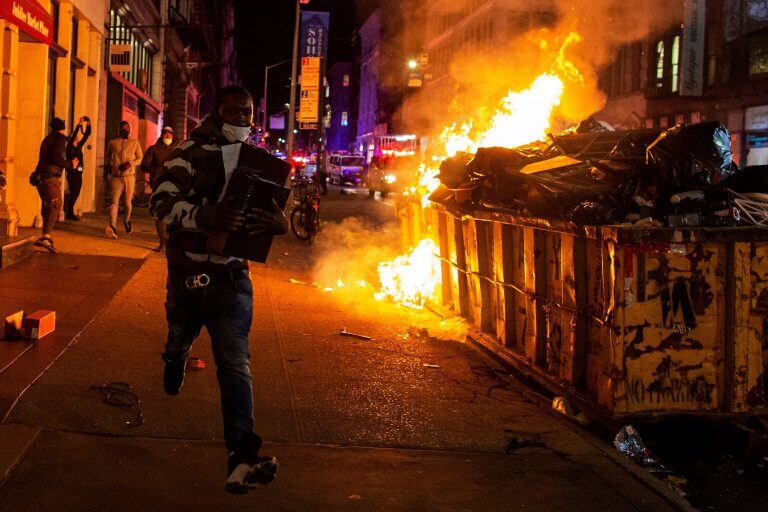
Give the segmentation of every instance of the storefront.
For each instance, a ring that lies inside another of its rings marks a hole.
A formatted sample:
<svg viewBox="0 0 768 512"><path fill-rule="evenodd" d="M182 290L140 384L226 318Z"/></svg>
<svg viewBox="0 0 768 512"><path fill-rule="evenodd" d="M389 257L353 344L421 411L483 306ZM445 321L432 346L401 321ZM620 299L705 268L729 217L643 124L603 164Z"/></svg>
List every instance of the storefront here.
<svg viewBox="0 0 768 512"><path fill-rule="evenodd" d="M97 0L52 1L48 0L0 0L0 58L3 79L0 83L0 169L6 174L8 185L5 191L0 193L0 234L15 235L19 226L34 226L39 213L40 202L36 190L28 184L28 177L37 164L39 143L48 132L49 120L55 116L65 120L67 133L81 116L88 116L92 122L91 140L84 148L84 162L83 187L76 211L94 211L97 168L104 156L96 142L100 137L100 96L102 33L107 12L105 2Z"/></svg>

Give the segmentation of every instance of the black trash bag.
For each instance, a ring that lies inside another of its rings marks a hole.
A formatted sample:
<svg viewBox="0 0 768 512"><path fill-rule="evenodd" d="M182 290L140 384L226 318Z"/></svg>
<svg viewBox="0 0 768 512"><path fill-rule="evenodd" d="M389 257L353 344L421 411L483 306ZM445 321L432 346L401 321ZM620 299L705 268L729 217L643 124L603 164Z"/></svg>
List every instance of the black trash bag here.
<svg viewBox="0 0 768 512"><path fill-rule="evenodd" d="M553 167L536 172L525 172L520 174L533 183L528 187L527 208L532 214L549 217L558 217L569 220L573 210L585 201L599 202L610 214L611 220L622 218L628 210L632 196L637 189L637 183L644 170L644 166L625 162L598 161L573 163L558 167ZM565 163L570 161L559 159Z"/></svg>
<svg viewBox="0 0 768 512"><path fill-rule="evenodd" d="M611 131L615 131L615 128L606 122L597 120L592 117L588 118L588 119L581 121L574 131L577 133L591 133Z"/></svg>
<svg viewBox="0 0 768 512"><path fill-rule="evenodd" d="M480 148L472 160L467 164L467 168L474 177L483 177L499 173L506 173L519 171L524 166L537 160L538 159L517 149L511 149L499 147L492 147L488 148Z"/></svg>
<svg viewBox="0 0 768 512"><path fill-rule="evenodd" d="M741 193L749 193L753 192L760 193L768 193L768 166L750 166L742 169L738 172L729 177L721 183L721 188L725 190L731 190Z"/></svg>
<svg viewBox="0 0 768 512"><path fill-rule="evenodd" d="M649 145L656 141L661 133L659 130L647 129L649 130L635 130L628 132L625 136L620 139L606 157L607 160L626 159L642 159L645 163L647 149Z"/></svg>
<svg viewBox="0 0 768 512"><path fill-rule="evenodd" d="M438 179L449 188L457 188L462 185L471 181L470 174L467 165L473 156L465 153L460 153L454 157L443 161L439 170Z"/></svg>
<svg viewBox="0 0 768 512"><path fill-rule="evenodd" d="M732 160L730 135L726 127L718 121L692 125L679 125L661 134L656 141L648 147L646 158L649 166L650 180L660 196L669 196L680 190L715 186L739 170Z"/></svg>

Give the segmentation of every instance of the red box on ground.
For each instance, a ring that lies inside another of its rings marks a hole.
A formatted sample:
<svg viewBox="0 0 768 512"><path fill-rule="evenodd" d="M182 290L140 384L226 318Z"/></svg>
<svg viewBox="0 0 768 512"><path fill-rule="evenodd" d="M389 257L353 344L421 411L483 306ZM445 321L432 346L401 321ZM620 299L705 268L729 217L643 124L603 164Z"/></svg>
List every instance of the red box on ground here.
<svg viewBox="0 0 768 512"><path fill-rule="evenodd" d="M56 317L55 311L41 310L25 317L23 323L25 337L37 340L55 331Z"/></svg>
<svg viewBox="0 0 768 512"><path fill-rule="evenodd" d="M24 333L22 331L23 325L24 311L22 310L6 317L4 324L4 336L9 338L16 337L23 337Z"/></svg>

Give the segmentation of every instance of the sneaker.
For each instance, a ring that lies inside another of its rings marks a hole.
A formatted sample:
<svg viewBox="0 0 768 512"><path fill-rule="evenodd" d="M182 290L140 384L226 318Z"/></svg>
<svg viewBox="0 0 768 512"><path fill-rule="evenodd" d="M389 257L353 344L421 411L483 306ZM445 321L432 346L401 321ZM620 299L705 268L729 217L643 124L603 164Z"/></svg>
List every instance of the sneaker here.
<svg viewBox="0 0 768 512"><path fill-rule="evenodd" d="M41 247L45 249L54 254L56 254L57 250L54 245L52 238L45 236L38 238L34 243L35 246Z"/></svg>
<svg viewBox="0 0 768 512"><path fill-rule="evenodd" d="M186 358L182 359L174 358L163 353L162 358L165 362L163 381L164 391L170 396L174 396L178 395L183 384L185 375L186 363Z"/></svg>
<svg viewBox="0 0 768 512"><path fill-rule="evenodd" d="M118 239L117 231L116 227L110 225L106 227L105 232L107 237L110 238L114 239Z"/></svg>
<svg viewBox="0 0 768 512"><path fill-rule="evenodd" d="M276 457L258 455L262 442L260 437L254 433L249 433L243 440L239 450L230 454L228 462L228 475L225 487L226 491L235 494L243 494L252 489L256 489L268 484L274 480L279 466Z"/></svg>
<svg viewBox="0 0 768 512"><path fill-rule="evenodd" d="M123 221L125 230L127 234L131 234L133 230L133 228L131 220L125 220Z"/></svg>
<svg viewBox="0 0 768 512"><path fill-rule="evenodd" d="M74 214L67 214L65 217L66 220L75 221L80 221L81 219L80 217Z"/></svg>

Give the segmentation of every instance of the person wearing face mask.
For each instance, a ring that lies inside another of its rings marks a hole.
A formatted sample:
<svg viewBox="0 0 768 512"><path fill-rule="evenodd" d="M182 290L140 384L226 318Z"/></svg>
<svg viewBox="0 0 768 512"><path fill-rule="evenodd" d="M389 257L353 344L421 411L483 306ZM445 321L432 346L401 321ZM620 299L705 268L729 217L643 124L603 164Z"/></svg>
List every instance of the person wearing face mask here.
<svg viewBox="0 0 768 512"><path fill-rule="evenodd" d="M127 121L122 121L120 124L118 137L110 141L108 148L109 159L111 168L111 174L109 186L110 190L110 203L109 207L110 223L106 229L107 237L118 239L116 225L120 199L123 194L125 198L125 214L123 222L126 233L130 234L133 230L131 219L132 205L135 183L135 169L142 162L143 154L138 140L129 138L131 127Z"/></svg>
<svg viewBox="0 0 768 512"><path fill-rule="evenodd" d="M150 184L153 191L155 189L159 180L165 173L165 168L164 164L178 143L175 138L173 128L169 126L165 126L161 131L161 135L155 144L148 149L143 159L141 166L142 170L150 176ZM165 224L159 220L155 220L156 229L159 241L159 245L156 250L164 253L167 239Z"/></svg>
<svg viewBox="0 0 768 512"><path fill-rule="evenodd" d="M65 211L65 219L79 222L80 218L75 213L74 208L82 187L83 161L83 148L90 136L91 132L91 125L88 116L84 116L79 119L77 124L70 135L67 140L66 151L67 160L66 177L69 189L69 196Z"/></svg>
<svg viewBox="0 0 768 512"><path fill-rule="evenodd" d="M51 131L43 140L40 146L38 163L30 179L30 183L36 186L42 203L41 214L43 221L43 228L42 235L34 244L55 254L57 250L54 245L52 233L62 207L61 190L62 183L61 178L68 164L66 156L67 137L64 133L65 123L62 119L54 117L50 124Z"/></svg>
<svg viewBox="0 0 768 512"><path fill-rule="evenodd" d="M253 235L263 233L282 235L288 232L288 223L282 211L274 202L272 210L253 209L243 212L218 204L229 180L238 164L239 154L249 134L253 116L253 99L243 87L228 85L217 94L215 111L174 150L165 163L166 171L159 180L150 201L150 211L156 219L165 223L168 231L167 251L168 271L166 309L168 336L162 359L165 363L163 381L165 392L171 396L179 394L184 380L187 356L202 327L206 327L210 336L221 394L225 443L229 454L225 490L240 495L251 488L271 482L277 472L277 459L259 454L263 440L254 432L252 380L249 363L249 336L253 313L253 290L247 261L237 258L214 255L208 251L208 234L217 230L234 231L244 228Z"/></svg>

